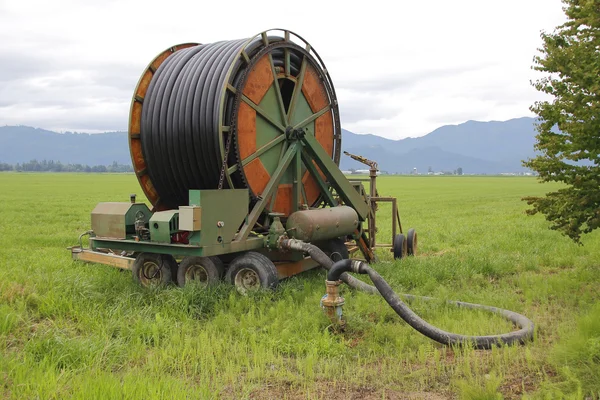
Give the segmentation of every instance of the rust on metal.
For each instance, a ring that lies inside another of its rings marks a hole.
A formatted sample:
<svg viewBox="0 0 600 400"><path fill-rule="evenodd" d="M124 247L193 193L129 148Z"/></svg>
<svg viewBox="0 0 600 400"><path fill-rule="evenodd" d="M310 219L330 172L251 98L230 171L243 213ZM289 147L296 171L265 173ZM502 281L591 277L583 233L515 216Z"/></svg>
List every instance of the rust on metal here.
<svg viewBox="0 0 600 400"><path fill-rule="evenodd" d="M332 327L336 330L344 330L346 323L341 314L341 307L345 304L344 298L339 295L339 287L342 282L340 281L326 281L326 295L322 298L321 303L325 313L332 323Z"/></svg>
<svg viewBox="0 0 600 400"><path fill-rule="evenodd" d="M256 144L256 111L244 102L240 102L240 106L238 110L238 116L237 137L240 156L242 160L255 153L257 149Z"/></svg>
<svg viewBox="0 0 600 400"><path fill-rule="evenodd" d="M294 262L276 262L275 265L278 272L278 278L283 279L300 273L320 266L317 262L312 259L307 257L302 260Z"/></svg>
<svg viewBox="0 0 600 400"><path fill-rule="evenodd" d="M275 197L275 202L273 208L275 210L288 216L292 211L292 196L293 184L280 184L277 189Z"/></svg>
<svg viewBox="0 0 600 400"><path fill-rule="evenodd" d="M273 83L274 79L268 53L256 63L248 75L247 80L242 91L242 93L248 97L251 101L258 105Z"/></svg>
<svg viewBox="0 0 600 400"><path fill-rule="evenodd" d="M315 120L315 136L317 140L329 155L333 157L334 139L334 128L332 116L331 112L327 112Z"/></svg>
<svg viewBox="0 0 600 400"><path fill-rule="evenodd" d="M78 247L73 247L71 250L73 260L78 260L88 262L108 265L127 270L131 269L135 259L129 257L125 257L113 254L99 252L86 249L82 249Z"/></svg>
<svg viewBox="0 0 600 400"><path fill-rule="evenodd" d="M255 158L255 159L248 163L244 168L248 184L251 189L257 196L263 193L271 177L269 173L264 166L262 162L259 158Z"/></svg>
<svg viewBox="0 0 600 400"><path fill-rule="evenodd" d="M327 106L329 102L326 90L315 68L309 64L306 69L304 80L302 87L302 91L313 113L315 113Z"/></svg>
<svg viewBox="0 0 600 400"><path fill-rule="evenodd" d="M129 120L128 139L133 168L137 176L141 187L149 201L156 209L161 209L159 202L159 196L147 174L140 174L140 171L146 170L146 162L142 151L140 138L141 130L142 103L139 99L144 99L154 73L167 58L179 50L199 45L199 43L184 43L169 48L161 53L147 66L139 80L132 99Z"/></svg>

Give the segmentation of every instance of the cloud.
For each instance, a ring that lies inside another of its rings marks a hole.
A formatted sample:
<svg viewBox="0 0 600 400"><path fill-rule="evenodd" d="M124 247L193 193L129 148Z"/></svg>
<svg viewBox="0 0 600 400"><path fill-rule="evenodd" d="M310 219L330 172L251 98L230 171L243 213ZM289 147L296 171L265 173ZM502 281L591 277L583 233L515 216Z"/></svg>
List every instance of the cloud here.
<svg viewBox="0 0 600 400"><path fill-rule="evenodd" d="M307 0L295 11L295 19L284 18L280 10L241 1L192 3L182 0L140 2L135 0L101 1L56 0L51 2L40 0L0 0L0 124L23 124L58 130L97 131L126 129L131 97L138 79L147 63L163 50L175 44L193 41L205 43L247 37L273 25L282 25L300 34L320 53L335 84L344 128L362 133L373 133L392 138L422 135L444 124L463 122L468 119L506 119L530 114L528 106L542 97L529 86L529 80L535 77L530 69L531 60L540 44L539 30L551 30L563 20L560 0L509 0L494 3L470 0L415 2L396 2L392 10L388 1L374 0L359 8L346 7L340 14L339 3Z"/></svg>

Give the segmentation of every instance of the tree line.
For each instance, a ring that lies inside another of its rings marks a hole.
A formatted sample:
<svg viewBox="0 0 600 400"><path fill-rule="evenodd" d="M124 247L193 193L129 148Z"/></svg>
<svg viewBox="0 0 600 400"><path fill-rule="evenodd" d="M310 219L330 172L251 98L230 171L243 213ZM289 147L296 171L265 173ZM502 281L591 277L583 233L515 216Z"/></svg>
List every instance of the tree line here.
<svg viewBox="0 0 600 400"><path fill-rule="evenodd" d="M82 172L86 173L127 172L133 172L132 166L128 164L120 164L115 161L110 165L95 165L93 166L81 164L64 164L59 161L47 160L38 161L34 159L28 162L13 164L4 163L0 162L0 171L15 171L19 172L23 171L28 172Z"/></svg>

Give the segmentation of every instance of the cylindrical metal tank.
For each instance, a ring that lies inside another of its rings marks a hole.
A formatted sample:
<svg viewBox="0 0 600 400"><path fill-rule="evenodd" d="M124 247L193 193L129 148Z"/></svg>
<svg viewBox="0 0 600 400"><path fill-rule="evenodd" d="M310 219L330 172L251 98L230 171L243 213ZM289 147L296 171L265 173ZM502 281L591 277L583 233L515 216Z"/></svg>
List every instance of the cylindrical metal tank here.
<svg viewBox="0 0 600 400"><path fill-rule="evenodd" d="M339 164L341 137L338 106L332 82L320 57L303 38L287 30L270 30L247 39L216 42L207 44L189 43L171 47L155 58L142 75L135 91L130 114L129 139L133 167L144 193L157 211L188 204L188 189L248 188L252 201L260 198L289 143L286 132L301 129L307 134L313 135L335 162ZM299 206L293 203L292 184L298 178L291 167L283 176L274 193L272 211L288 215ZM302 204L317 206L321 197L319 186L307 169L302 165Z"/></svg>
<svg viewBox="0 0 600 400"><path fill-rule="evenodd" d="M359 220L357 213L353 208L346 206L339 206L326 208L307 210L303 210L292 213L287 220L286 225L286 230L291 237L308 242L330 239L354 233L358 226Z"/></svg>

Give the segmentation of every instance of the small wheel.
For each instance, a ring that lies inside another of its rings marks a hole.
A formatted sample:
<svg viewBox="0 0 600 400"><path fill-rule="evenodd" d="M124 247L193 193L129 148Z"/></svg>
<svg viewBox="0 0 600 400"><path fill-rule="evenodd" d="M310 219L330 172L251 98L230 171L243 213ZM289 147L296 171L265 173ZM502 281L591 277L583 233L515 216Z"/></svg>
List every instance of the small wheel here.
<svg viewBox="0 0 600 400"><path fill-rule="evenodd" d="M132 267L132 271L133 279L144 287L151 287L165 285L171 282L172 277L171 272L171 265L168 260L168 257L164 257L163 255L151 253L140 253L135 260Z"/></svg>
<svg viewBox="0 0 600 400"><path fill-rule="evenodd" d="M335 262L340 260L349 258L349 253L347 248L343 240L339 238L328 240L323 242L318 245L329 258Z"/></svg>
<svg viewBox="0 0 600 400"><path fill-rule="evenodd" d="M196 283L200 285L205 286L218 282L221 278L222 270L213 261L212 257L189 256L183 259L179 266L177 276L177 284L181 287L191 283Z"/></svg>
<svg viewBox="0 0 600 400"><path fill-rule="evenodd" d="M412 228L408 230L407 235L407 254L410 256L416 256L417 254L417 248L418 242L416 230Z"/></svg>
<svg viewBox="0 0 600 400"><path fill-rule="evenodd" d="M231 283L235 286L239 293L245 294L251 291L256 291L260 289L272 289L277 286L279 281L276 267L270 259L262 254L255 252L247 252L236 258L230 264L226 274L225 280Z"/></svg>
<svg viewBox="0 0 600 400"><path fill-rule="evenodd" d="M403 234L397 234L395 238L394 239L393 248L394 258L397 259L401 259L407 256L407 242Z"/></svg>

